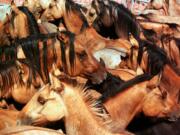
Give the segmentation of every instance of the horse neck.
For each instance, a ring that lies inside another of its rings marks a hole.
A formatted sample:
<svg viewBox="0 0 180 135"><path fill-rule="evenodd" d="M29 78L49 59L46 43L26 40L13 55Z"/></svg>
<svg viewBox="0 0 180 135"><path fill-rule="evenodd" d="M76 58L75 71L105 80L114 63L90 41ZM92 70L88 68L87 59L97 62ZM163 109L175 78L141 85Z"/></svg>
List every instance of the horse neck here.
<svg viewBox="0 0 180 135"><path fill-rule="evenodd" d="M52 65L55 64L59 70L62 66L63 66L61 56L62 56L61 51L61 42L60 44L59 40L55 39L56 40L54 44L52 43L51 42L53 41L50 41L50 45L48 45L47 52L49 55L47 55L48 63L48 69L49 71L54 69L52 69ZM55 61L54 59L55 55L57 59ZM53 48L54 45L54 49L53 51L52 47ZM54 50L56 51L54 53ZM56 53L57 54L53 54L55 53Z"/></svg>
<svg viewBox="0 0 180 135"><path fill-rule="evenodd" d="M83 98L81 93L76 91L76 90L67 89L63 97L65 104L67 108L67 116L65 116L65 120L66 130L67 135L85 135L83 134L90 135L97 135L100 133L103 135L104 135L108 134L108 131L107 131L101 127L102 124L98 121L97 121L95 117L90 110L89 105L88 107Z"/></svg>
<svg viewBox="0 0 180 135"><path fill-rule="evenodd" d="M160 87L166 89L168 92L172 97L176 97L180 90L180 82L179 84L180 80L180 76L176 74L176 72L167 64L166 64L163 70L162 77L160 84Z"/></svg>
<svg viewBox="0 0 180 135"><path fill-rule="evenodd" d="M16 17L14 20L16 22L14 22L16 26L15 25L15 30L13 31L17 31L17 36L20 38L24 38L28 36L29 35L28 24L26 15L22 12L20 12Z"/></svg>
<svg viewBox="0 0 180 135"><path fill-rule="evenodd" d="M81 30L82 24L83 26L83 21L81 20L79 16L71 11L67 12L69 13L65 13L63 18L64 18L65 23L68 30L76 34L79 34Z"/></svg>
<svg viewBox="0 0 180 135"><path fill-rule="evenodd" d="M142 103L144 98L147 94L148 92L146 88L147 82L142 82L142 83L135 85L130 88L129 88L123 92L120 93L106 101L104 104L105 107L109 113L113 122L117 123L118 126L116 128L118 129L114 129L115 131L123 129L125 129L130 122L134 117L134 116L140 112L141 112L142 107ZM124 108L126 109L121 109Z"/></svg>

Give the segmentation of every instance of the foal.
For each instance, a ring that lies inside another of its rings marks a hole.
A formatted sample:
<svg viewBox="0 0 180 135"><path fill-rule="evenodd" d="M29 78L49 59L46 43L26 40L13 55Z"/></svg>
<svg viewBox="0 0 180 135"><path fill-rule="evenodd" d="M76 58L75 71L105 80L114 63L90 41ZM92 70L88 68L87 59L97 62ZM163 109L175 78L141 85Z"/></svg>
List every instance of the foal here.
<svg viewBox="0 0 180 135"><path fill-rule="evenodd" d="M50 88L47 88L42 94L42 92L33 97L34 100L33 100L28 103L29 105L22 110L20 120L21 124L25 123L30 122L29 125L32 121L35 125L36 122L40 121L45 118L47 118L46 120L52 121L60 119L64 116L65 126L67 135L75 135L73 134L81 135L85 134L90 135L95 135L100 133L104 135L108 134L109 135L113 134L107 129L111 128L115 127L114 126L110 124L110 118L103 113L102 112L100 113L101 108L96 108L98 103L94 102L91 97L89 92L87 91L82 87L73 87L69 85L65 84L59 88L57 89L59 90L50 89L52 90L46 90ZM129 134L129 133L122 130L122 134ZM35 113L31 114L32 111L35 111ZM47 109L50 107L52 109ZM45 92L45 91L49 91L50 92ZM39 116L39 121L38 119Z"/></svg>

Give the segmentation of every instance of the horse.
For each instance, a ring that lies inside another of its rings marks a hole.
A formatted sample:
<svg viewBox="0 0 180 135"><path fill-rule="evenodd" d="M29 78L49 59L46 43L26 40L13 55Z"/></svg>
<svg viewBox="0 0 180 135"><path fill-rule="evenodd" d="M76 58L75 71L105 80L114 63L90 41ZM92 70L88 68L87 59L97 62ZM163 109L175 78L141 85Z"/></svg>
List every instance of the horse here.
<svg viewBox="0 0 180 135"><path fill-rule="evenodd" d="M90 7L88 7L88 10L94 11L95 9L96 18L93 23L93 27L102 35L106 37L114 38L115 39L120 38L129 40L129 33L130 33L138 40L139 40L140 28L139 24L134 15L122 4L120 4L114 1L104 0L106 1L98 0L93 0ZM84 13L87 18L91 15ZM112 31L113 29L113 33Z"/></svg>
<svg viewBox="0 0 180 135"><path fill-rule="evenodd" d="M121 39L113 40L105 38L98 34L94 28L88 26L88 23L86 19L81 12L82 7L79 5L70 0L56 1L51 0L53 1L49 2L49 7L42 13L41 18L43 20L52 20L56 19L63 18L65 26L66 26L67 30L68 30L76 34L79 41L80 42L88 47L90 46L96 49L96 50L101 49L102 49L105 47L110 48L114 48L118 50L123 53L127 53L131 50L129 49L131 46L128 41ZM118 48L122 48L124 50L122 50Z"/></svg>
<svg viewBox="0 0 180 135"><path fill-rule="evenodd" d="M13 39L20 38L24 38L30 35L36 35L40 33L40 30L35 17L34 16L29 10L27 7L22 6L16 7L12 2L11 7L12 10L11 15L8 16L9 20L4 24L6 28L6 32L10 34L10 35ZM19 23L20 21L21 23L21 24Z"/></svg>
<svg viewBox="0 0 180 135"><path fill-rule="evenodd" d="M37 78L31 78L32 79L30 83L28 77L30 76L31 77L32 75L31 69L25 64L20 62L16 60L7 60L9 61L1 62L0 65L1 65L0 72L1 79L0 80L1 87L0 96L3 99L7 99L12 97L13 99L19 103L23 104L27 103L38 89L39 88L44 85L44 84L37 72L35 73ZM22 94L19 94L20 93Z"/></svg>
<svg viewBox="0 0 180 135"><path fill-rule="evenodd" d="M1 109L0 110L0 115L1 121L0 126L0 130L4 129L4 128L16 126L16 123L17 117L19 113L19 111L15 110Z"/></svg>
<svg viewBox="0 0 180 135"><path fill-rule="evenodd" d="M112 120L114 126L115 124L116 126L112 128L112 132L117 132L121 131L126 128L131 121L134 117L135 116L141 112L143 112L146 116L158 118L166 118L170 119L172 118L179 117L179 114L174 115L176 111L176 110L173 109L177 109L178 106L172 102L173 100L170 96L171 92L167 93L167 97L163 97L165 96L158 87L152 90L147 89L147 84L148 82L146 81L126 89L120 93L116 94L114 97L106 99L107 100L103 102L105 109L104 111L104 107L101 111L104 112L108 112ZM48 123L50 122L59 120L63 113L61 109L63 108L51 107L53 106L57 106L56 101L59 101L58 100L57 96L53 101L51 96L46 96L49 94L41 94L41 96L34 98L25 107L22 111L23 112L19 117L22 124L40 124L48 121ZM53 108L55 109L48 109L49 107ZM88 90L88 92L90 92L91 93L92 92ZM52 95L54 94L50 94L48 95ZM129 97L128 99L127 101L127 97ZM63 106L62 104L61 107ZM98 105L101 106L103 105ZM128 109L127 107L128 104ZM122 109L125 108L127 109Z"/></svg>
<svg viewBox="0 0 180 135"><path fill-rule="evenodd" d="M110 114L113 120L119 124L119 129L126 128L129 123L139 112L143 112L147 116L154 117L167 118L171 120L179 118L180 105L179 104L179 89L180 87L178 83L179 81L179 77L170 65L162 63L162 70L159 66L160 69L151 67L152 69L151 74L155 77L150 76L147 74L135 76L130 77L129 81L125 82L120 78L115 77L117 78L113 79L108 73L107 80L103 81L100 85L95 85L95 87L89 87L95 89L100 92L103 96L100 96L98 100L102 102L106 109ZM151 59L150 65L152 61L156 66L155 61ZM158 75L160 70L161 73L161 79ZM157 63L158 63L157 59L153 53L154 58L155 58ZM119 74L119 76L123 78L124 75ZM161 66L161 62L160 60L158 65ZM121 108L125 108L127 109L123 111ZM160 57L164 58L164 54ZM116 75L119 73L116 71ZM127 108L127 103L129 107ZM117 128L113 130L118 130ZM158 69L156 70L153 69Z"/></svg>
<svg viewBox="0 0 180 135"><path fill-rule="evenodd" d="M173 65L178 69L180 66L180 62L178 58L180 57L180 53L178 45L179 43L178 44L179 39L171 35L175 32L174 31L171 27L170 29L170 25L165 24L149 23L143 23L142 21L141 26L143 27L144 35L147 41L148 40L154 42L155 44L156 45L163 49L167 54L168 58Z"/></svg>
<svg viewBox="0 0 180 135"><path fill-rule="evenodd" d="M35 134L42 135L46 134L47 135L64 135L61 130L58 131L50 129L40 127L30 126L17 126L15 127L9 127L4 129L0 131L0 134L5 135L9 134L18 135L30 135Z"/></svg>
<svg viewBox="0 0 180 135"><path fill-rule="evenodd" d="M46 34L48 35L41 34L34 36L30 36L26 38L19 39L15 41L16 45L14 46L18 46L22 47L22 49L25 55L26 59L28 59L31 63L31 68L36 70L41 76L44 82L48 81L48 72L52 71L52 65L55 64L57 68L71 76L77 76L79 75L83 77L91 79L95 83L100 81L101 82L106 77L105 68L98 63L96 59L92 56L91 52L80 44L80 43L76 41L74 36L72 33L68 32L63 32ZM65 35L69 39L67 43L64 43L61 39L60 42L57 39L59 35ZM78 67L77 69L75 68Z"/></svg>
<svg viewBox="0 0 180 135"><path fill-rule="evenodd" d="M51 121L58 120L64 117L65 124L66 134L70 135L73 134L84 134L86 131L86 134L99 134L99 132L102 134L115 134L108 131L108 128L113 128L110 126L112 126L109 121L109 117L104 114L99 112L99 108L95 108L97 103L93 101L88 91L85 92L83 87L82 86L78 86L72 87L71 85L62 83L64 84L60 87L56 89L51 88L50 89L48 85L42 92L36 93L32 99L25 107L21 112L21 114L18 121L21 125L24 124L29 124L31 123L36 124L45 120L47 121L47 120ZM124 134L128 134L128 132L121 131L123 135ZM52 108L52 106L55 106L51 112L49 108L49 107ZM73 106L71 105L76 105L76 109L71 107ZM79 124L79 122L83 123L84 124ZM72 126L74 127L72 130ZM34 113L34 115L31 114Z"/></svg>

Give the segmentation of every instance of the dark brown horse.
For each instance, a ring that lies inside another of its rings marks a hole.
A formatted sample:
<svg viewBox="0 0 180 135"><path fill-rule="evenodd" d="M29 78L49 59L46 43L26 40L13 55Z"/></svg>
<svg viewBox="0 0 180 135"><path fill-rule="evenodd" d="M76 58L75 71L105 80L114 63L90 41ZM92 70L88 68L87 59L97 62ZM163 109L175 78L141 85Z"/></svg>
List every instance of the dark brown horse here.
<svg viewBox="0 0 180 135"><path fill-rule="evenodd" d="M44 82L48 82L49 79L48 74L54 69L52 68L53 64L55 64L57 68L71 76L79 76L77 75L91 79L94 83L98 83L105 79L106 75L104 67L101 66L92 55L89 51L78 42L75 39L74 34L73 34L69 32L62 32L58 34L54 33L46 35L41 34L33 36L30 36L26 38L19 39L15 41L15 45L7 47L10 48L17 48L15 49L16 51L18 47L21 47L24 53L26 59L31 63L29 66L40 74L44 81ZM66 35L68 38L68 40L65 44L63 40L57 40L58 35ZM3 54L6 52L4 50ZM16 56L15 54L14 59ZM17 52L14 53L17 54ZM33 74L34 76L34 71Z"/></svg>
<svg viewBox="0 0 180 135"><path fill-rule="evenodd" d="M129 34L131 33L137 40L139 39L140 29L138 22L133 14L127 9L129 8L125 8L124 5L118 3L114 1L104 0L93 0L91 6L91 7L89 10L95 9L97 16L97 17L94 22L94 24L93 24L96 30L101 33L101 35L112 38L118 38L129 39Z"/></svg>

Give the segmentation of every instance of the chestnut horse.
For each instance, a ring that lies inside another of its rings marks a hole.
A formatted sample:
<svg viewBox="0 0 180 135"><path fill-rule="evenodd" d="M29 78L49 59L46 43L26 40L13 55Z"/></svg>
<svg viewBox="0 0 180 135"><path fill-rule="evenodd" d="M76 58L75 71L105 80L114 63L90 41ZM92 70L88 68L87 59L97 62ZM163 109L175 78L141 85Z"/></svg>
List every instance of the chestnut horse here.
<svg viewBox="0 0 180 135"><path fill-rule="evenodd" d="M144 112L146 116L164 118L170 118L179 117L178 106L177 104L172 102L175 99L172 99L170 91L168 92L166 97L163 92L162 94L161 89L156 88L152 90L147 89L147 84L148 82L146 81L128 88L121 92L115 95L114 97L105 99L105 97L103 105L104 105L106 110L109 114L111 117L113 124L113 128L111 129L113 132L117 132L121 131L127 127L127 126L135 116L141 112ZM40 125L45 122L56 121L60 119L64 113L60 107L51 107L53 106L57 106L56 101L60 104L60 100L56 97L52 98L53 97L49 96L54 94L49 94L45 93L47 94L41 94L29 102L23 109L19 118L20 118L21 124L31 124ZM55 108L53 109L47 109L49 108ZM104 109L100 111L104 112ZM63 105L60 106L63 107Z"/></svg>
<svg viewBox="0 0 180 135"><path fill-rule="evenodd" d="M63 32L59 33L55 33L47 34L48 35L41 34L34 36L30 36L26 38L19 39L15 41L15 45L9 47L11 48L15 48L16 51L18 47L21 47L24 53L25 57L31 64L29 65L33 70L38 72L42 78L44 82L49 82L48 73L52 71L52 65L55 64L57 68L71 76L77 76L79 75L88 79L91 79L94 83L98 83L102 81L106 76L106 72L104 67L100 65L97 61L88 50L82 45L76 41L74 41L75 39L74 34L73 34L69 32ZM69 38L68 39L67 44L66 42L65 44L63 40L57 40L58 34L59 36L64 35ZM5 53L6 51L2 52Z"/></svg>
<svg viewBox="0 0 180 135"><path fill-rule="evenodd" d="M13 39L18 38L24 38L31 34L36 34L40 33L37 23L34 17L30 11L25 7L16 7L16 5L12 4L11 6L12 12L10 16L9 17L9 22L8 20L5 24L6 30L10 35ZM20 22L22 23L19 23Z"/></svg>
<svg viewBox="0 0 180 135"><path fill-rule="evenodd" d="M12 60L8 60L10 61L1 62L0 65L1 65L0 72L1 79L0 80L1 87L0 96L3 100L3 98L6 99L13 97L12 98L19 103L24 104L28 102L34 94L35 93L37 92L38 88L44 85L44 84L37 72L34 74L36 74L36 78L30 78L32 79L30 83L28 78L32 76L31 73L32 75L31 69L25 64L18 61ZM19 94L20 93L22 94Z"/></svg>
<svg viewBox="0 0 180 135"><path fill-rule="evenodd" d="M102 35L106 37L115 38L113 39L121 38L129 40L129 33L130 33L138 40L139 40L140 28L139 24L134 15L127 9L129 8L125 8L124 5L118 3L114 1L104 0L93 0L90 7L88 7L88 10L94 11L95 9L95 13L93 13L97 16L93 24L96 30ZM86 16L88 18L92 16L92 13L87 15L88 14L84 13Z"/></svg>
<svg viewBox="0 0 180 135"><path fill-rule="evenodd" d="M1 109L0 110L0 115L1 121L0 126L0 130L4 129L4 128L16 126L17 117L19 113L19 111L15 110Z"/></svg>
<svg viewBox="0 0 180 135"><path fill-rule="evenodd" d="M102 49L106 47L113 48L117 49L122 48L121 52L127 53L127 55L129 51L131 46L129 42L124 40L119 39L115 40L111 40L103 37L97 33L95 29L91 27L88 27L88 23L86 19L81 12L82 7L79 5L70 0L64 0L58 1L50 0L49 5L49 6L43 13L41 17L42 20L52 20L56 19L63 18L66 28L70 31L78 35L77 38L77 40L83 44L88 47L96 48L96 50Z"/></svg>

